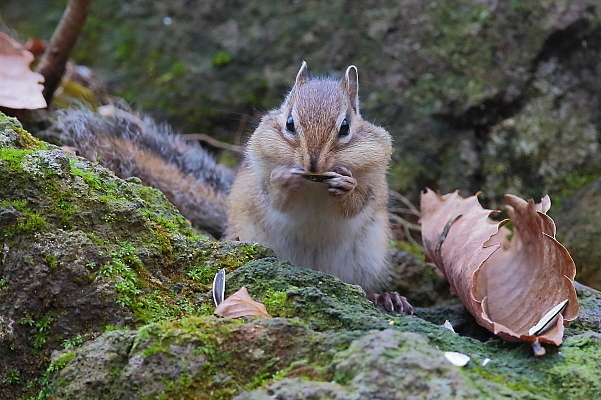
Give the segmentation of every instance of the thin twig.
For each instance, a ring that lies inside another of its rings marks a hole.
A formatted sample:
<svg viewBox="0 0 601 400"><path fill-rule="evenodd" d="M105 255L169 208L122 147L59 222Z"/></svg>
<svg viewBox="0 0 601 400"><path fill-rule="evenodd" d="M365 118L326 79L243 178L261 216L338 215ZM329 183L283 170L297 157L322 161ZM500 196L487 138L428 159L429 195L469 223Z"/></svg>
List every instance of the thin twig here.
<svg viewBox="0 0 601 400"><path fill-rule="evenodd" d="M401 202L405 205L411 210L413 215L421 216L421 214L417 207L414 206L411 202L411 201L401 194L395 191L391 190L389 192L390 197Z"/></svg>
<svg viewBox="0 0 601 400"><path fill-rule="evenodd" d="M417 232L421 232L421 225L413 223L410 222L400 216L396 214L391 214L397 223L409 229L410 230Z"/></svg>
<svg viewBox="0 0 601 400"><path fill-rule="evenodd" d="M395 214L389 214L389 218L402 227L405 233L407 239L410 243L419 248L424 246L413 238L412 232L421 232L421 226L417 224L414 224L406 220L400 216Z"/></svg>
<svg viewBox="0 0 601 400"><path fill-rule="evenodd" d="M43 95L48 105L50 105L55 91L65 71L65 67L67 63L69 55L78 38L85 21L91 5L91 0L71 0L68 5L58 25L53 34L49 44L37 68L37 72L45 77Z"/></svg>
<svg viewBox="0 0 601 400"><path fill-rule="evenodd" d="M409 199L397 192L390 190L388 195L393 202L402 202L407 208L399 207L390 207L389 209L391 221L399 225L403 230L408 241L415 246L422 247L420 243L414 239L414 233L421 233L421 224L412 222L403 216L411 216L410 219L415 220L421 216L421 214L417 207L414 206Z"/></svg>
<svg viewBox="0 0 601 400"><path fill-rule="evenodd" d="M396 214L403 214L414 215L418 217L421 215L417 214L416 213L414 210L407 208L403 208L391 207L390 206L389 211Z"/></svg>
<svg viewBox="0 0 601 400"><path fill-rule="evenodd" d="M209 135L197 133L192 133L190 134L182 134L181 136L184 140L188 140L192 141L194 140L203 142L215 148L217 148L230 151L237 154L241 156L244 152L244 146L233 145L225 142L219 141Z"/></svg>

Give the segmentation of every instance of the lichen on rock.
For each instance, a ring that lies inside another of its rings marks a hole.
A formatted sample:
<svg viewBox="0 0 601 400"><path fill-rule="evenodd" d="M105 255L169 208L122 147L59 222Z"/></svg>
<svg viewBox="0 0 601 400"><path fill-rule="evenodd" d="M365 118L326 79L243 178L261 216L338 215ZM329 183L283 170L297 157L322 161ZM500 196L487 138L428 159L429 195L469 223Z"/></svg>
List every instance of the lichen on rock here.
<svg viewBox="0 0 601 400"><path fill-rule="evenodd" d="M203 239L184 219L159 191L117 178L108 170L33 138L16 120L0 115L0 236L2 251L0 266L0 352L5 362L0 366L0 376L19 376L19 382L40 377L51 351L60 348L64 342L77 335L91 338L113 327L136 327L150 322L208 313L207 308L211 301L208 295L213 274L205 271L226 268L230 270L246 262L273 253L256 245L223 243ZM20 390L16 381L0 389L8 398Z"/></svg>

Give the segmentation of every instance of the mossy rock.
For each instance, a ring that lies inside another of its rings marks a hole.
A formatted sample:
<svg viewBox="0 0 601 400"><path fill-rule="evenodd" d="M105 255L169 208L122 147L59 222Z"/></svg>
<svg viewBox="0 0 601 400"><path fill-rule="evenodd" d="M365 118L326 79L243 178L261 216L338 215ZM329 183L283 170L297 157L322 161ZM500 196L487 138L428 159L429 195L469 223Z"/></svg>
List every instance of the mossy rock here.
<svg viewBox="0 0 601 400"><path fill-rule="evenodd" d="M375 309L356 288L319 272L297 268L271 259L252 262L231 274L228 280L232 292L242 284L247 285L253 298L264 302L268 311L274 318L246 318L231 320L210 316L179 319L171 322L155 323L133 330L109 332L76 348L54 353L50 371L51 383L48 390L59 398L138 399L150 398L173 399L266 399L276 397L295 399L349 399L368 398L397 399L399 394L416 399L449 398L472 399L489 398L532 399L596 398L601 392L601 385L596 378L596 368L601 359L601 333L589 330L598 317L586 311L568 332L565 342L559 349L550 348L543 358L534 357L529 345L502 341L489 335L485 342L455 334L439 325L451 314L441 315L434 324L413 316L390 316ZM600 310L601 294L582 287L579 294L588 310ZM445 360L444 351L458 351L472 358L466 368L455 367Z"/></svg>
<svg viewBox="0 0 601 400"><path fill-rule="evenodd" d="M90 338L115 327L135 327L152 322L208 313L207 308L212 301L208 295L214 274L221 268L232 270L250 260L274 254L256 245L239 243L217 242L203 238L196 232L159 191L117 178L109 171L34 138L22 128L16 120L0 115L0 237L3 251L0 266L0 353L4 361L0 367L0 381L10 382L0 388L2 398L14 398L20 387L17 383L30 381L45 370L50 353L74 337Z"/></svg>

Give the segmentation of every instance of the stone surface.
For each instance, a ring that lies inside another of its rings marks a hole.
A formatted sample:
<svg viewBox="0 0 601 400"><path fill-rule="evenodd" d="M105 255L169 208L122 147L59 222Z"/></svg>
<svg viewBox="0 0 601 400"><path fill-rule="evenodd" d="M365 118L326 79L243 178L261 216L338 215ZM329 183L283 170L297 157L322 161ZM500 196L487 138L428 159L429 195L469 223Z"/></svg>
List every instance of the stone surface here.
<svg viewBox="0 0 601 400"><path fill-rule="evenodd" d="M32 380L46 369L50 352L67 343L91 338L108 329L139 326L150 322L200 313L212 300L208 294L214 273L221 268L232 269L254 259L274 254L269 250L250 244L217 242L204 239L195 232L159 191L116 178L110 171L35 139L20 127L17 121L0 114L0 241L2 247L0 265L0 381L7 384L0 385L0 398L16 398L20 383Z"/></svg>

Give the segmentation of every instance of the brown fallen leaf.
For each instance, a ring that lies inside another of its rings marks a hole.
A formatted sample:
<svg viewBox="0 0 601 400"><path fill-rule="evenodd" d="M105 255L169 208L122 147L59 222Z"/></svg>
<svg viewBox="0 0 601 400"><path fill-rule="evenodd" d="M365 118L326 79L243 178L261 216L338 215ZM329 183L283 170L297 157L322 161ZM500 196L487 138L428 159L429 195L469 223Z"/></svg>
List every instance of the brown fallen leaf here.
<svg viewBox="0 0 601 400"><path fill-rule="evenodd" d="M450 283L452 291L457 294L478 323L504 339L561 344L563 335L564 321L574 320L578 314L578 303L573 281L575 274L575 265L568 252L555 238L555 223L546 213L551 205L547 195L539 205L512 195L506 195L509 220L495 222L488 217L495 211L482 208L475 196L463 198L456 192L440 196L429 189L421 198L423 243L428 257ZM513 232L503 226L510 221L514 226Z"/></svg>
<svg viewBox="0 0 601 400"><path fill-rule="evenodd" d="M228 318L236 318L244 316L272 317L267 312L264 305L262 303L254 301L250 296L245 286L221 302L214 312L217 315Z"/></svg>
<svg viewBox="0 0 601 400"><path fill-rule="evenodd" d="M43 81L43 76L30 70L29 66L35 57L19 43L0 31L0 67L0 106L15 109L34 109L45 108L47 104L42 94L43 86L39 83Z"/></svg>

